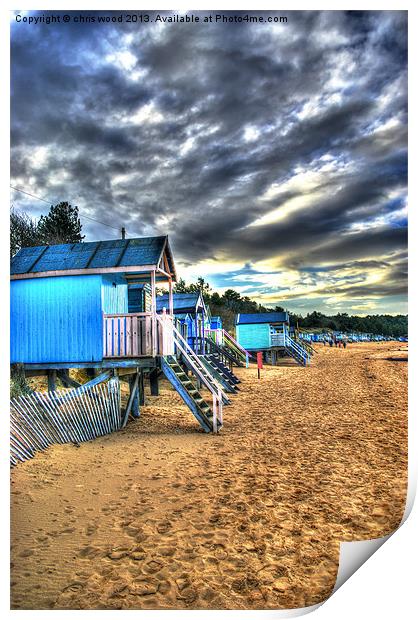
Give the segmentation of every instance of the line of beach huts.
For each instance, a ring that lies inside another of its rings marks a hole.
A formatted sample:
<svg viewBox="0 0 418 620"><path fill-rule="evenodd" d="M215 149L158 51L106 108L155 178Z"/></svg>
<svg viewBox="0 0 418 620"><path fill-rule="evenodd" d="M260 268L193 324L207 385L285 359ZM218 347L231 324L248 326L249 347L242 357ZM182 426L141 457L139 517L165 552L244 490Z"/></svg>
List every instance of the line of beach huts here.
<svg viewBox="0 0 418 620"><path fill-rule="evenodd" d="M301 366L308 366L313 352L312 343L320 339L320 335L303 333L290 328L288 312L237 315L234 336L224 329L220 317L212 316L200 293L173 293L173 285L177 279L175 263L167 236L22 248L11 260L11 365L26 377L47 375L49 394L56 393L58 378L64 387L75 389L88 388L110 378L125 381L129 384L129 401L122 415L137 417L144 402L144 378L150 381L151 395L159 394L159 378L164 374L206 432L218 431L223 423L223 407L229 403L231 395L239 391L239 381L233 370L234 366L247 366L255 352L262 354L265 362L275 364L282 357L288 357ZM80 386L69 373L70 369L86 369L91 381ZM210 391L210 398L203 397L203 389ZM159 294L160 286L166 287L167 293Z"/></svg>
<svg viewBox="0 0 418 620"><path fill-rule="evenodd" d="M348 343L369 342L387 342L396 340L402 342L407 342L408 338L404 336L400 337L386 336L379 334L356 332L349 332L333 331L317 333L305 331L300 331L298 336L302 339L312 343L317 343L328 342L331 340L339 342L340 341L344 341Z"/></svg>

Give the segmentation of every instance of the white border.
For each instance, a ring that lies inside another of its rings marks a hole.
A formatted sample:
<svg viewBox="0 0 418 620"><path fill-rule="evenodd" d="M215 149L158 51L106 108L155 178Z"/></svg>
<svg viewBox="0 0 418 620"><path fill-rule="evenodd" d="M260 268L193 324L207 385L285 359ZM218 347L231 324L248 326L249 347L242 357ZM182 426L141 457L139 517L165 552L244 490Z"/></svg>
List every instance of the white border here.
<svg viewBox="0 0 418 620"><path fill-rule="evenodd" d="M416 507L407 521L357 573L316 612L318 618L345 618L374 616L380 618L411 618L416 616L415 590L416 586L416 568L414 550L418 549L418 512ZM214 3L178 1L174 3L162 0L157 3L120 2L116 10L131 9L140 10L147 9L212 10L279 10L283 12L290 10L348 9L353 10L409 10L410 48L409 59L417 59L417 32L416 9L412 2L358 2L342 3L333 1L312 3L295 0L280 6L272 2L255 3L246 1ZM1 133L2 159L1 174L3 178L1 189L3 207L0 212L2 241L0 253L2 298L1 311L1 358L3 365L1 378L2 412L7 411L9 330L8 268L9 144L9 99L6 91L1 99L2 113ZM7 555L9 523L8 511L3 510L2 532L4 537L2 551L2 570L0 608L6 615L44 617L45 611L9 611L8 559ZM9 65L9 10L30 10L34 8L33 3L22 0L18 6L12 2L6 3L6 7L1 9L1 29L0 34L1 66L7 69L2 81L6 88L9 83L7 73ZM415 371L417 359L415 348L416 338L416 278L411 278L409 298L410 328L410 373ZM410 415L409 426L410 494L416 490L416 471L417 421ZM185 613L208 617L217 616L230 618L247 617L283 617L281 612L233 611L191 611ZM86 10L85 2L76 1L69 3L44 0L42 8L60 10ZM413 274L417 273L415 233L416 208L410 214L411 243L410 248L410 262ZM133 611L124 613L147 615L152 614L154 618L163 618L170 614L170 618L184 617L185 611ZM411 61L410 88L410 111L417 109L415 69ZM414 139L410 145L410 162L416 162L416 112L410 120L410 134ZM1 471L4 497L8 497L9 479L9 464L6 456ZM96 1L88 2L88 10L106 10L115 9L115 3ZM417 411L417 382L410 381L410 413ZM49 611L49 617L80 613L100 616L102 611ZM1 436L6 445L1 454L8 454L7 441L7 416L1 415ZM411 176L409 192L411 196L409 203L416 206L416 193L415 175ZM106 611L106 618L120 616L120 612Z"/></svg>

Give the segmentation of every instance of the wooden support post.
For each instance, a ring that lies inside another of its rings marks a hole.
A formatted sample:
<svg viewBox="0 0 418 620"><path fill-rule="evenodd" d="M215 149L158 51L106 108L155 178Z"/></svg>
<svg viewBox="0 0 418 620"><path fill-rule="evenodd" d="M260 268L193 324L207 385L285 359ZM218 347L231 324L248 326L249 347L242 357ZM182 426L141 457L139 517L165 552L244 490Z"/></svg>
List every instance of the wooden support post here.
<svg viewBox="0 0 418 620"><path fill-rule="evenodd" d="M156 369L152 370L149 375L150 385L151 395L154 396L158 396L159 394L159 382L158 377L159 371L156 367Z"/></svg>
<svg viewBox="0 0 418 620"><path fill-rule="evenodd" d="M129 379L130 393L129 399L132 399L131 414L135 418L139 418L140 416L139 398L138 393L139 389L138 372L136 375L132 375ZM135 391L133 398L132 394L135 389Z"/></svg>
<svg viewBox="0 0 418 620"><path fill-rule="evenodd" d="M140 369L139 376L138 390L139 392L139 402L140 406L146 405L145 404L145 400L144 381L144 371Z"/></svg>
<svg viewBox="0 0 418 620"><path fill-rule="evenodd" d="M72 379L69 375L69 371L68 369L65 369L57 371L57 376L61 381L65 387L70 388L76 388L81 387L80 383Z"/></svg>
<svg viewBox="0 0 418 620"><path fill-rule="evenodd" d="M195 352L198 353L198 329L197 310L196 312L194 321L195 327L195 332L194 345L193 347Z"/></svg>
<svg viewBox="0 0 418 620"><path fill-rule="evenodd" d="M154 269L151 273L151 301L152 323L152 357L156 357L157 353L157 331L156 308L156 274Z"/></svg>
<svg viewBox="0 0 418 620"><path fill-rule="evenodd" d="M48 370L48 393L50 393L56 391L56 387L57 371L55 370Z"/></svg>
<svg viewBox="0 0 418 620"><path fill-rule="evenodd" d="M172 315L173 315L174 311L173 306L173 294L172 279L170 276L169 280L168 285L169 283L169 314Z"/></svg>
<svg viewBox="0 0 418 620"><path fill-rule="evenodd" d="M65 387L68 387L69 375L69 369L65 369L61 371L57 371L57 378L61 380Z"/></svg>
<svg viewBox="0 0 418 620"><path fill-rule="evenodd" d="M130 395L126 409L124 415L122 422L122 427L123 429L126 425L127 421L132 408L136 393L138 392L139 378L139 372L135 377L134 381L130 386Z"/></svg>
<svg viewBox="0 0 418 620"><path fill-rule="evenodd" d="M138 395L139 387L136 391L133 401L132 406L132 415L135 419L140 417L140 412L139 397Z"/></svg>

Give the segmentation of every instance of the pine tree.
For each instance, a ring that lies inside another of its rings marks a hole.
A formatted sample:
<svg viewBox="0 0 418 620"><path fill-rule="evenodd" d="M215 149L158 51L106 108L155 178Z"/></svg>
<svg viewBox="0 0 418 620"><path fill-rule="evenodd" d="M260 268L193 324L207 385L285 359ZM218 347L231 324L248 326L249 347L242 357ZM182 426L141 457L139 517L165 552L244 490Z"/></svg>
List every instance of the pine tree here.
<svg viewBox="0 0 418 620"><path fill-rule="evenodd" d="M81 235L82 227L78 213L78 206L73 207L67 202L62 202L51 207L49 213L45 216L41 216L37 228L38 235L41 243L47 245L70 243L78 243L84 239L84 235Z"/></svg>

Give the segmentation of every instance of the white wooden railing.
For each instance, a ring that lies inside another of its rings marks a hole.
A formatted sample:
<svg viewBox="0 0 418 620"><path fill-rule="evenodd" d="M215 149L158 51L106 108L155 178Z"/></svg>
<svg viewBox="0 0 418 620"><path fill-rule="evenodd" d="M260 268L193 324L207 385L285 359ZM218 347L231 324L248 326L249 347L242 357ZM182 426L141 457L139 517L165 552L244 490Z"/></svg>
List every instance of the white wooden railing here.
<svg viewBox="0 0 418 620"><path fill-rule="evenodd" d="M174 354L175 348L174 329L173 316L166 313L164 308L162 314L156 315L158 318L157 324L158 328L157 349L157 355L165 356Z"/></svg>
<svg viewBox="0 0 418 620"><path fill-rule="evenodd" d="M271 346L285 347L285 334L283 333L272 333L270 334Z"/></svg>
<svg viewBox="0 0 418 620"><path fill-rule="evenodd" d="M286 333L285 336L285 346L289 349L293 351L303 362L306 366L310 361L310 357L309 353Z"/></svg>
<svg viewBox="0 0 418 620"><path fill-rule="evenodd" d="M206 329L205 330L205 336L213 339L215 343L219 345L223 345L224 344L223 333L223 329L221 328L214 329L210 328Z"/></svg>
<svg viewBox="0 0 418 620"><path fill-rule="evenodd" d="M110 315L106 313L103 317L103 358L151 357L155 355L169 355L174 353L173 326L173 316L164 313L158 322L154 321L152 313L148 312L119 314ZM155 351L153 351L153 336L154 324L157 334Z"/></svg>

